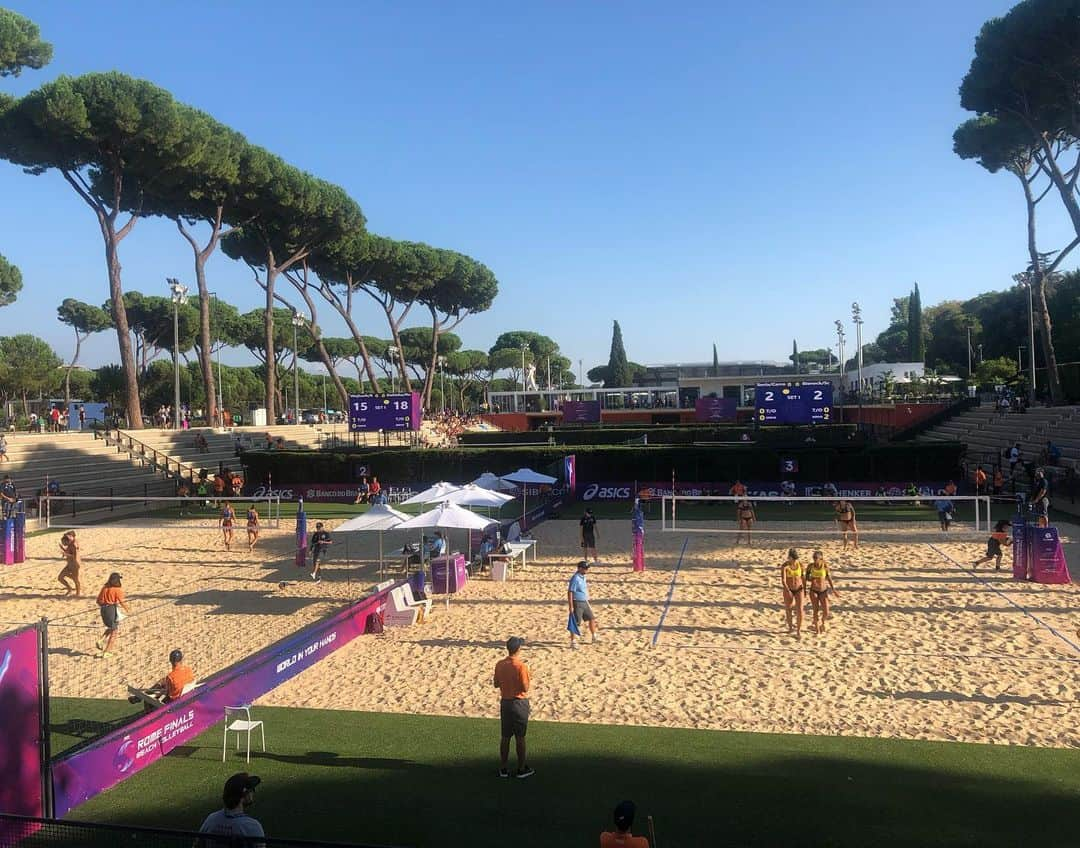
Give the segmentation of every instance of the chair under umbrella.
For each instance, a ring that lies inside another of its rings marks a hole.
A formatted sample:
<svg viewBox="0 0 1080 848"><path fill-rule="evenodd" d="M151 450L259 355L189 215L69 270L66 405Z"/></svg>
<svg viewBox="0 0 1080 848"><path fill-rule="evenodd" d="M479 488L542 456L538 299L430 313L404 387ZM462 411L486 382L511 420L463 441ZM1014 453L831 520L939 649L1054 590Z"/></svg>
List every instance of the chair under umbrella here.
<svg viewBox="0 0 1080 848"><path fill-rule="evenodd" d="M516 489L516 485L506 481L491 472L485 472L477 478L470 484L486 489L504 492Z"/></svg>
<svg viewBox="0 0 1080 848"><path fill-rule="evenodd" d="M556 483L557 478L542 474L524 466L513 473L503 475L502 480L521 485L523 502L522 523L524 525L527 512L526 506L527 498L527 484L548 485Z"/></svg>
<svg viewBox="0 0 1080 848"><path fill-rule="evenodd" d="M457 490L459 486L442 481L437 483L425 490L401 502L401 505L420 505L432 503L438 503L444 501L449 494Z"/></svg>
<svg viewBox="0 0 1080 848"><path fill-rule="evenodd" d="M452 529L481 530L495 522L491 519L480 516L456 504L443 501L435 508L412 518L398 525L397 529L405 530L434 528L448 530ZM449 572L447 578L446 605L449 606ZM449 571L449 544L447 550L447 566Z"/></svg>
<svg viewBox="0 0 1080 848"><path fill-rule="evenodd" d="M395 529L404 522L409 520L410 516L394 509L387 504L374 504L367 511L348 520L336 528L335 532L379 531L379 571L380 577L384 574L383 531L391 529Z"/></svg>

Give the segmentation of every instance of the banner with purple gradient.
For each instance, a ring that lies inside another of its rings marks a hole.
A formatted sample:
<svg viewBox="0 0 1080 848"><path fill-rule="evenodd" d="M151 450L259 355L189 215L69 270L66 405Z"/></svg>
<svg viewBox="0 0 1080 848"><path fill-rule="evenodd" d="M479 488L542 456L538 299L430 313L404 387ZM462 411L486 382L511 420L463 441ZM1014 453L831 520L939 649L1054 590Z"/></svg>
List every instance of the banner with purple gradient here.
<svg viewBox="0 0 1080 848"><path fill-rule="evenodd" d="M563 423L601 423L601 406L600 401L568 401L563 402L561 410Z"/></svg>
<svg viewBox="0 0 1080 848"><path fill-rule="evenodd" d="M40 721L41 714L38 634L36 628L28 628L0 637L0 772L0 813L39 817L43 816L42 795ZM15 827L0 822L0 843L15 835L4 828Z"/></svg>
<svg viewBox="0 0 1080 848"><path fill-rule="evenodd" d="M1012 567L1013 579L1024 580L1028 579L1029 563L1028 529L1023 516L1015 515L1011 523L1012 537Z"/></svg>
<svg viewBox="0 0 1080 848"><path fill-rule="evenodd" d="M1053 527L1034 527L1029 530L1032 536L1029 540L1029 554L1031 561L1031 577L1033 581L1042 584L1069 584L1071 579L1057 529Z"/></svg>
<svg viewBox="0 0 1080 848"><path fill-rule="evenodd" d="M52 770L55 816L61 818L75 807L141 770L181 745L192 743L197 736L223 720L225 707L250 703L364 633L367 616L385 607L387 596L399 584L387 582L378 592L209 678L199 688L170 704L54 761Z"/></svg>

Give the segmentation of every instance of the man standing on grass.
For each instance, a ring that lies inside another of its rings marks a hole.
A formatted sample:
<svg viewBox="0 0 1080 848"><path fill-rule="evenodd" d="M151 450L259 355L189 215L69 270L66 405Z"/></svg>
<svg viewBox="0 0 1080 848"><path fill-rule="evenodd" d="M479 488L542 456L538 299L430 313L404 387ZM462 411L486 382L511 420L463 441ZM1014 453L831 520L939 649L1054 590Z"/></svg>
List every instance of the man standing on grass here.
<svg viewBox="0 0 1080 848"><path fill-rule="evenodd" d="M516 777L522 779L532 776L535 771L527 765L526 750L526 737L530 706L528 696L530 685L530 674L519 653L525 641L520 637L510 637L506 644L508 656L498 662L494 670L493 685L500 690L500 711L501 729L499 778L509 778L508 762L510 739L514 738L516 742L517 768Z"/></svg>
<svg viewBox="0 0 1080 848"><path fill-rule="evenodd" d="M598 562L598 557L596 547L596 527L597 521L590 507L586 508L583 516L580 521L581 546L583 549L586 560L591 553L594 563Z"/></svg>
<svg viewBox="0 0 1080 848"><path fill-rule="evenodd" d="M583 621L587 621L593 642L597 642L595 618L590 604L586 577L590 566L587 560L581 560L576 572L569 581L568 590L568 598L569 610L580 636L580 629ZM571 629L570 636L570 648L576 648L575 633Z"/></svg>

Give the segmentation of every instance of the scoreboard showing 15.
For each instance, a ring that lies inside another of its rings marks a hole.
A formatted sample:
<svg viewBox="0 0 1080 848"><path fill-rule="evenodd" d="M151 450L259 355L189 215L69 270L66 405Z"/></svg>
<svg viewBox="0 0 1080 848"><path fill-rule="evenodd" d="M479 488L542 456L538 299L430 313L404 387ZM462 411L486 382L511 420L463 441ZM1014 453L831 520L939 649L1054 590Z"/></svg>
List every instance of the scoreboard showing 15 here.
<svg viewBox="0 0 1080 848"><path fill-rule="evenodd" d="M419 430L421 405L418 392L406 393L349 395L349 430L353 432L400 431Z"/></svg>
<svg viewBox="0 0 1080 848"><path fill-rule="evenodd" d="M755 388L755 420L760 424L803 424L832 422L833 384L827 381L787 383L758 383Z"/></svg>

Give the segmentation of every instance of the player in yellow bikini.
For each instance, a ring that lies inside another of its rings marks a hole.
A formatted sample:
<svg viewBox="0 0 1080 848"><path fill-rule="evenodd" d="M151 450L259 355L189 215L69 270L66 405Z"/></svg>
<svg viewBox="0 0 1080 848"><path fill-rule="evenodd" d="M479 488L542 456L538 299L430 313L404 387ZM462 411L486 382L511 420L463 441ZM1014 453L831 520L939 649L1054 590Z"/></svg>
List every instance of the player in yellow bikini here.
<svg viewBox="0 0 1080 848"><path fill-rule="evenodd" d="M794 632L797 639L801 639L801 631L803 619L803 607L805 584L804 567L799 560L797 551L793 548L789 550L787 560L781 564L781 578L786 620L788 632Z"/></svg>
<svg viewBox="0 0 1080 848"><path fill-rule="evenodd" d="M826 621L829 617L830 604L829 599L830 592L837 595L829 567L820 550L816 550L813 554L812 561L806 572L806 577L809 582L809 590L813 613L813 627L815 635L826 632Z"/></svg>

